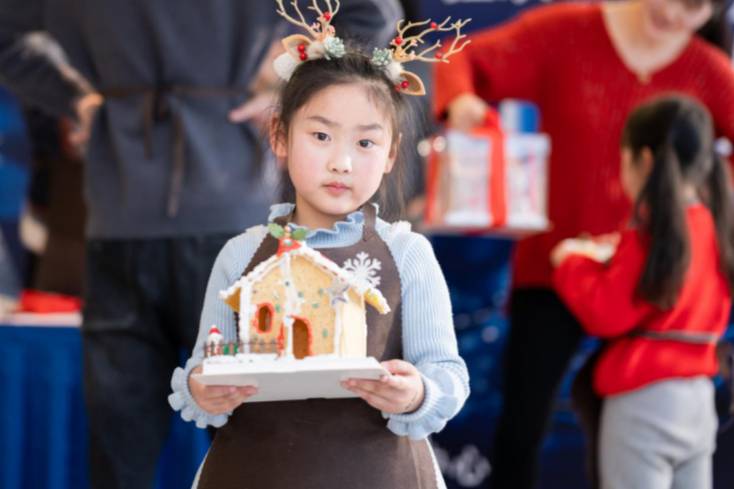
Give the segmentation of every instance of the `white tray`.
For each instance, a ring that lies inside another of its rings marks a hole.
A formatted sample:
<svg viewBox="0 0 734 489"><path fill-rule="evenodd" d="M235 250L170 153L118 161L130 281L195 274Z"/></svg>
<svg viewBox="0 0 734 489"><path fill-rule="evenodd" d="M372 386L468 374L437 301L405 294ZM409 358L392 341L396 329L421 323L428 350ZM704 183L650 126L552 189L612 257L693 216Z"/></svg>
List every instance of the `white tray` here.
<svg viewBox="0 0 734 489"><path fill-rule="evenodd" d="M383 375L390 375L374 357L360 358L324 358L313 357L302 360L263 360L250 363L236 362L208 363L204 365L204 372L191 376L205 385L230 385L243 386L250 385L258 387L258 394L250 398L246 402L256 402L294 400L314 398L344 398L357 397L355 394L341 387L340 381L349 378L370 379L377 380Z"/></svg>

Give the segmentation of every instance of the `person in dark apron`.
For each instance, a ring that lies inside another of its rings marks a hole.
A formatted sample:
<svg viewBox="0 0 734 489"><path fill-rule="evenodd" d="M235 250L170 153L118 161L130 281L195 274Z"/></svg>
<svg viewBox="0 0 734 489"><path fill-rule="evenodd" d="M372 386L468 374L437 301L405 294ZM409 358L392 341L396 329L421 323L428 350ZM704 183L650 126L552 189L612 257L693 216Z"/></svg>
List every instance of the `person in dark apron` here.
<svg viewBox="0 0 734 489"><path fill-rule="evenodd" d="M381 62L362 53L345 50L329 28L330 12L320 14L321 29L313 39L297 38L289 65L278 67L279 74L288 80L282 89L279 112L271 127L271 143L275 156L284 163L287 200L294 203L274 207L270 220L293 231L306 228L306 243L339 265L362 261L361 276L381 291L391 310L383 316L367 310L367 355L377 358L390 374L376 381L348 379L342 385L356 395L349 399L315 399L275 402L245 402L257 391L252 387L206 387L188 376L202 361L207 330L215 323L227 342L235 338L235 317L217 294L279 251L279 241L262 226L251 228L224 246L213 268L202 315L199 341L185 369L174 372L170 402L187 419L195 419L200 426L221 425L194 484L198 489L265 487L272 489L308 488L433 489L445 487L426 436L439 430L459 411L468 395L468 372L458 353L447 286L428 241L404 224L390 224L377 218L377 207L370 202L398 169L398 151L404 130L405 94L419 94L423 84L403 72L407 85L396 84L385 68L390 61L390 50L382 50Z"/></svg>
<svg viewBox="0 0 734 489"><path fill-rule="evenodd" d="M580 417L592 442L589 447L593 485L604 489L627 488L712 488L712 459L718 422L711 377L717 373L716 343L727 327L734 279L734 217L729 172L714 150L713 123L707 110L693 98L672 95L653 99L636 108L627 120L622 139L622 180L627 194L635 203L632 225L622 233L614 255L607 263L594 257L594 244L579 247L577 240L562 241L552 252L555 288L588 333L608 340L580 373L573 390Z"/></svg>

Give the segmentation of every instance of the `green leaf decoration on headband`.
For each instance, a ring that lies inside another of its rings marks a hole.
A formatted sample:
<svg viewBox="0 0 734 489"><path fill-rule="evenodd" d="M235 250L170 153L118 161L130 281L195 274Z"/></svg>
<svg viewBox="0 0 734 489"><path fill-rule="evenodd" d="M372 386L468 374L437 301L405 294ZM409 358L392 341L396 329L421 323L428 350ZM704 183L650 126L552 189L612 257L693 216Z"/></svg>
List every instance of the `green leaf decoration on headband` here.
<svg viewBox="0 0 734 489"><path fill-rule="evenodd" d="M308 229L304 228L298 228L293 231L291 235L294 240L299 241L304 241L306 238L306 234L307 236Z"/></svg>
<svg viewBox="0 0 734 489"><path fill-rule="evenodd" d="M327 37L323 42L325 54L325 58L329 60L336 58L342 58L345 54L345 47L343 42L340 38L333 36L335 37Z"/></svg>
<svg viewBox="0 0 734 489"><path fill-rule="evenodd" d="M384 68L389 65L392 60L392 50L388 48L374 48L373 53L371 60L372 64L380 68Z"/></svg>
<svg viewBox="0 0 734 489"><path fill-rule="evenodd" d="M276 223L269 223L268 226L268 230L271 236L272 236L277 239L278 239L282 238L285 234L285 232L284 228Z"/></svg>

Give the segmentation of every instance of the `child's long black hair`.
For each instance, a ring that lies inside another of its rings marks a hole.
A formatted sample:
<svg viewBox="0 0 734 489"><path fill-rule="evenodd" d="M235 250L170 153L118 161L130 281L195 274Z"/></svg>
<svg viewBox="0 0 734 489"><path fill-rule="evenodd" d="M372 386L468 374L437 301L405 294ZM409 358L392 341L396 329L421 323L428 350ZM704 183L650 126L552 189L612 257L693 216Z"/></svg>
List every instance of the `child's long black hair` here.
<svg viewBox="0 0 734 489"><path fill-rule="evenodd" d="M690 260L690 241L686 219L686 198L683 193L683 187L687 182L696 188L698 197L712 212L716 227L721 268L731 287L734 282L734 211L728 168L714 150L714 136L711 116L701 104L686 96L671 95L654 99L636 108L629 117L623 131L622 146L630 149L636 162L645 147L650 150L654 158L652 169L636 201L634 216L635 221L650 238L649 252L644 270L637 287L638 296L663 308L669 308L674 304L681 289Z"/></svg>

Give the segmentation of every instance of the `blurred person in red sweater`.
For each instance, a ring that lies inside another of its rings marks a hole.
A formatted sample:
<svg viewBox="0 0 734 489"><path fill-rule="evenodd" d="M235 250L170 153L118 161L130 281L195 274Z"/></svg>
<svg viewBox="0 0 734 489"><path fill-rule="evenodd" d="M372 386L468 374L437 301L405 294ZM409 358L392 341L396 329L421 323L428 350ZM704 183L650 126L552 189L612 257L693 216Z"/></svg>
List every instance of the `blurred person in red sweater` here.
<svg viewBox="0 0 734 489"><path fill-rule="evenodd" d="M542 115L542 130L552 137L550 168L549 213L553 230L519 241L514 258L513 291L510 303L511 326L505 360L504 403L494 444L492 481L495 489L530 489L537 478L537 456L559 382L584 333L577 321L551 289L550 251L560 240L585 233L597 235L617 231L631 209L620 182L618 158L620 134L626 117L633 107L650 96L673 90L698 98L712 113L716 133L734 140L734 71L727 55L694 34L722 9L717 0L626 0L591 4L563 3L533 9L504 25L475 34L465 50L453 58L450 67L439 64L435 76L435 112L452 126L463 130L484 123L490 103L505 98L521 98L537 103Z"/></svg>
<svg viewBox="0 0 734 489"><path fill-rule="evenodd" d="M552 250L555 289L589 334L609 339L594 365L593 388L603 399L598 445L602 489L631 488L652 489L687 488L706 489L712 487L711 457L714 451L717 421L711 377L717 373L716 343L726 330L731 304L731 292L734 281L734 207L728 169L715 153L711 117L704 107L689 97L661 97L640 106L631 115L623 131L621 177L624 192L634 204L632 225L622 232L616 251L607 263L594 257L594 245L585 246L574 239L564 240Z"/></svg>

